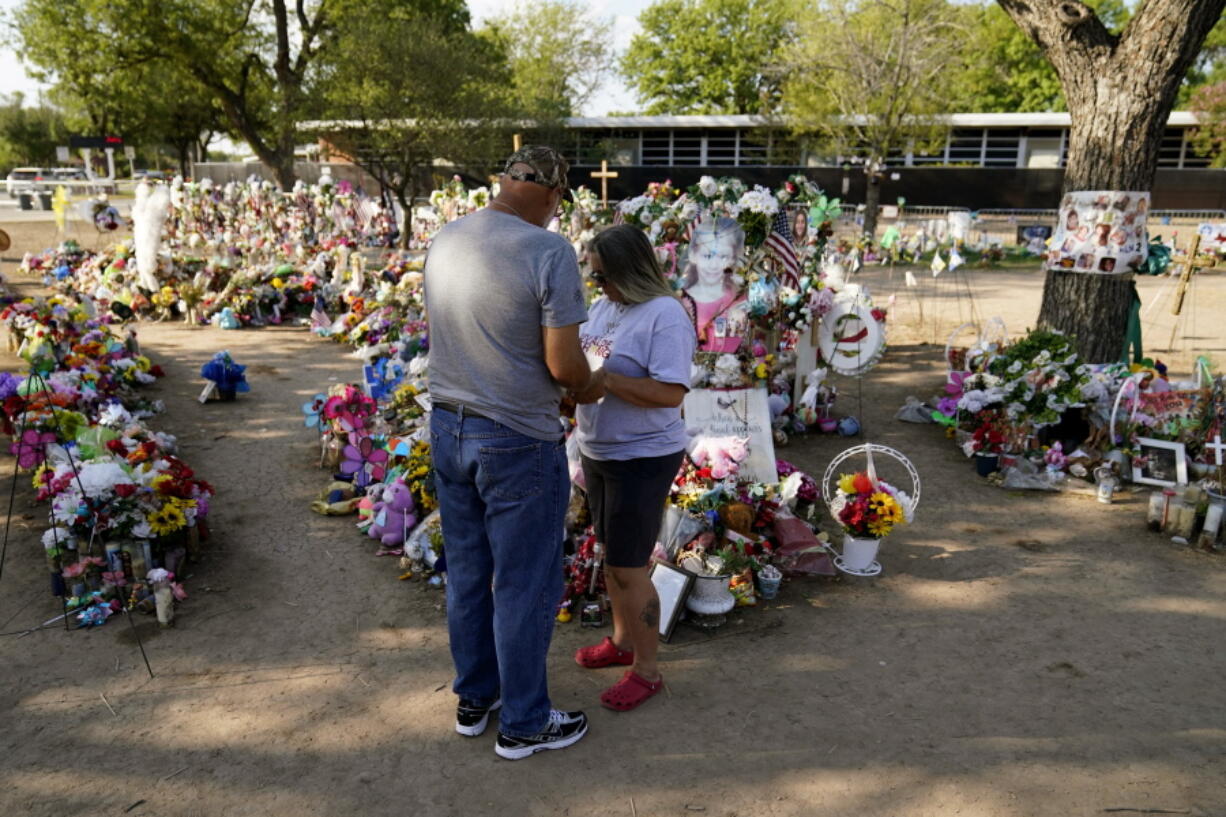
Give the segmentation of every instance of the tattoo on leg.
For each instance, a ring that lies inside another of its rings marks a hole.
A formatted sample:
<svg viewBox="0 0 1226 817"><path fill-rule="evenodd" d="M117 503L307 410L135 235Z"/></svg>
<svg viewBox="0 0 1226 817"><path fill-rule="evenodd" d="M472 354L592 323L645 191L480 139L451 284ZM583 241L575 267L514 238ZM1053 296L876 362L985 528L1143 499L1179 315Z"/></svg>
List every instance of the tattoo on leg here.
<svg viewBox="0 0 1226 817"><path fill-rule="evenodd" d="M654 629L658 627L660 614L660 603L658 598L653 597L644 607L640 615L640 619L649 627Z"/></svg>

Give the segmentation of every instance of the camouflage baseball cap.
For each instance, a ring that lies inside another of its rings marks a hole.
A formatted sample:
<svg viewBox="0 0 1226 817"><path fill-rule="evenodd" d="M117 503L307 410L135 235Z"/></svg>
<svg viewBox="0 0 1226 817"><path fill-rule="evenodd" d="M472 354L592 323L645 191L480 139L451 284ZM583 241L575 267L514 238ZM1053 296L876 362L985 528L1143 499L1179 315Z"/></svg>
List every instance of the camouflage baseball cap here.
<svg viewBox="0 0 1226 817"><path fill-rule="evenodd" d="M504 167L503 173L516 180L533 182L549 188L568 188L567 173L569 165L565 158L556 150L548 146L536 145L528 145L522 147L509 156ZM527 171L523 165L532 169Z"/></svg>

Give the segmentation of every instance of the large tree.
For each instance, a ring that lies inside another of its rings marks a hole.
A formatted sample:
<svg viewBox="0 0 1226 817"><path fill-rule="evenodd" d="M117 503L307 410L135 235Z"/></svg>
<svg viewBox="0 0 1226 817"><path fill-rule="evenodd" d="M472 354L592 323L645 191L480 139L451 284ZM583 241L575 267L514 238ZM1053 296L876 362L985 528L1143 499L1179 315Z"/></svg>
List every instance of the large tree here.
<svg viewBox="0 0 1226 817"><path fill-rule="evenodd" d="M154 108L166 102L219 110L230 134L246 142L285 187L294 181L293 161L297 122L310 113L315 102L309 89L318 59L332 41L331 8L343 0L219 0L168 0L155 4L142 0L24 0L15 15L24 58L35 65L39 74L79 101L95 133L124 128L125 104L135 93ZM119 84L123 77L144 77L144 83L124 88ZM153 96L173 82L175 99Z"/></svg>
<svg viewBox="0 0 1226 817"><path fill-rule="evenodd" d="M621 62L622 74L649 114L750 114L775 112L779 102L779 77L766 69L775 62L778 51L794 35L791 0L658 0L639 14L640 32L636 34Z"/></svg>
<svg viewBox="0 0 1226 817"><path fill-rule="evenodd" d="M439 0L411 6L402 2L378 15L345 15L338 31L338 47L321 72L320 90L329 118L307 126L368 172L397 199L406 214L401 240L410 238L413 199L430 189L436 165L482 174L491 170L497 157L509 152L512 117L516 112L505 95L511 76L503 55L468 29L468 13L462 1Z"/></svg>
<svg viewBox="0 0 1226 817"><path fill-rule="evenodd" d="M26 106L23 94L17 92L0 102L0 174L6 173L16 166L25 165L46 166L56 162L56 146L66 144L68 128L61 110L44 104L30 107Z"/></svg>
<svg viewBox="0 0 1226 817"><path fill-rule="evenodd" d="M867 177L865 233L872 237L876 226L881 176L888 156L909 147L922 148L944 137L945 129L938 116L951 111L950 75L959 61L958 49L950 47L962 34L956 11L946 0L821 0L801 14L799 38L783 52L779 69L783 79L784 108L790 124L802 134L816 135L831 154L860 159Z"/></svg>
<svg viewBox="0 0 1226 817"><path fill-rule="evenodd" d="M527 117L557 119L577 115L600 87L609 73L611 55L612 23L595 16L585 5L572 0L541 0L531 5L521 1L502 15L487 20L479 34L492 42L495 48L505 54L510 69L513 87L512 104Z"/></svg>
<svg viewBox="0 0 1226 817"><path fill-rule="evenodd" d="M1146 0L1120 34L1110 30L1090 6L1076 0L998 0L999 4L1041 49L1057 71L1072 120L1063 191L1093 190L1148 191L1152 188L1163 133L1183 80L1209 32L1221 17L1226 0ZM1131 275L1096 275L1048 270L1038 324L1074 335L1083 358L1092 361L1114 361L1122 355L1136 289Z"/></svg>

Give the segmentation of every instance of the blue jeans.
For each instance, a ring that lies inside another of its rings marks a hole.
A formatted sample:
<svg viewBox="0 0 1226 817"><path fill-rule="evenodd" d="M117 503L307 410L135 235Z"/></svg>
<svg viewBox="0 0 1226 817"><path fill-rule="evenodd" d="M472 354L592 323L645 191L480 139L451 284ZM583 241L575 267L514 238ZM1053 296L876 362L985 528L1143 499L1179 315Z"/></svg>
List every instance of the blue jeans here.
<svg viewBox="0 0 1226 817"><path fill-rule="evenodd" d="M437 409L431 413L431 438L435 484L440 506L447 571L447 609L451 651L457 674L452 690L462 698L487 706L501 696L500 730L509 736L529 737L544 729L551 709L546 676L546 660L563 585L562 550L565 514L569 499L569 483L564 442L545 442L522 434L492 420Z"/></svg>

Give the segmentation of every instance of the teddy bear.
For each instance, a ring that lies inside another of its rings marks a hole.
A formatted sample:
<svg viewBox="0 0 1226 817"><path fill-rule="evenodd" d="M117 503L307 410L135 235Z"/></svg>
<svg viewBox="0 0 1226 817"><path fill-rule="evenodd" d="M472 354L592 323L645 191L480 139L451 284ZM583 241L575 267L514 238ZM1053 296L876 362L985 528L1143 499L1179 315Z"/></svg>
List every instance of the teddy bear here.
<svg viewBox="0 0 1226 817"><path fill-rule="evenodd" d="M722 437L698 436L691 440L688 450L690 458L697 468L709 467L713 478L719 480L735 475L739 469L739 464L748 457L748 438L733 436Z"/></svg>
<svg viewBox="0 0 1226 817"><path fill-rule="evenodd" d="M417 519L415 506L410 488L398 479L387 485L383 490L381 499L377 500L372 507L373 521L368 531L369 536L380 541L385 548L397 552L402 550L406 533L416 525Z"/></svg>

